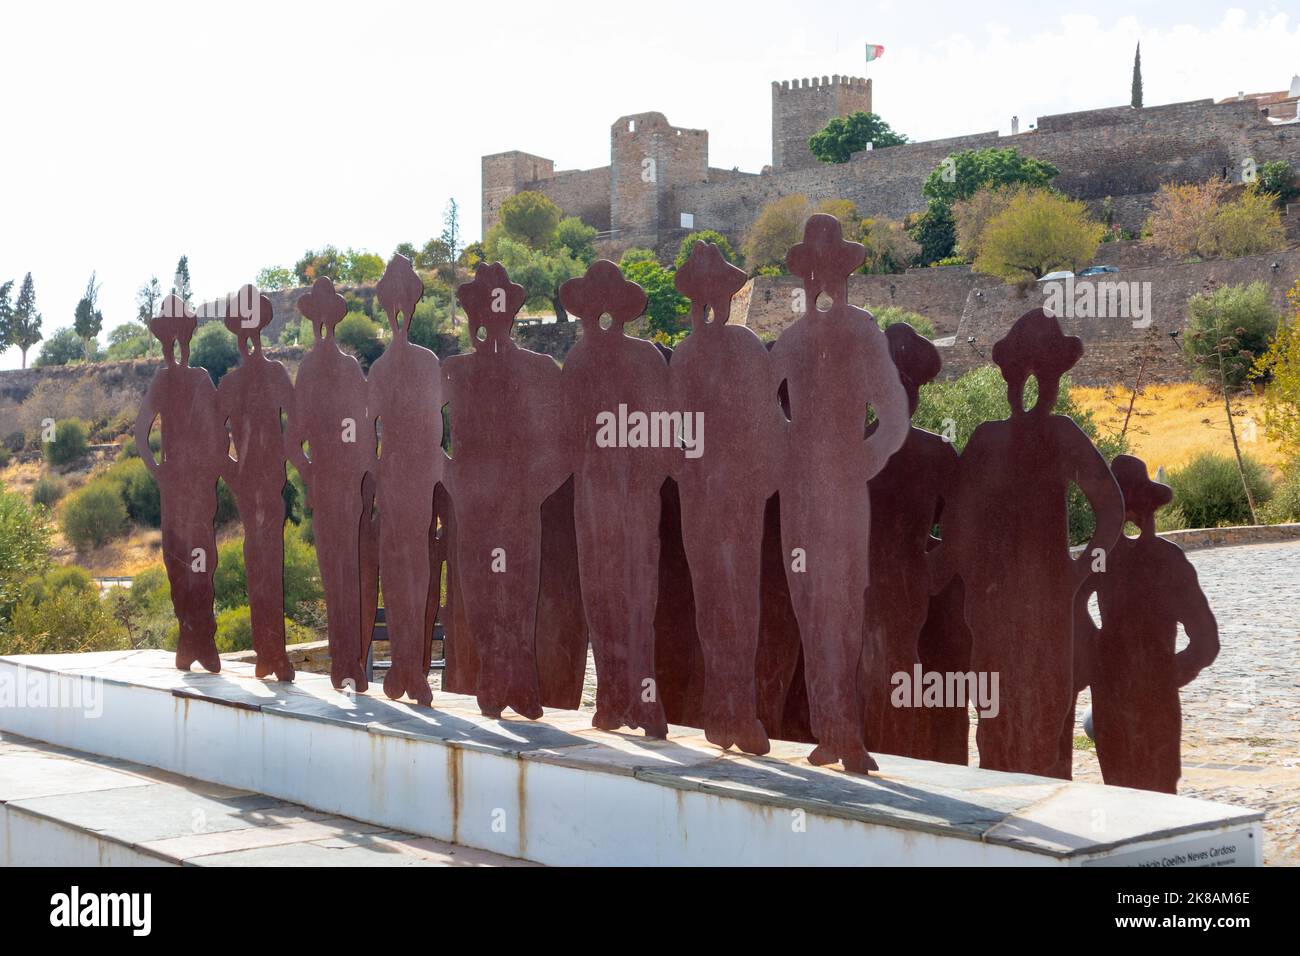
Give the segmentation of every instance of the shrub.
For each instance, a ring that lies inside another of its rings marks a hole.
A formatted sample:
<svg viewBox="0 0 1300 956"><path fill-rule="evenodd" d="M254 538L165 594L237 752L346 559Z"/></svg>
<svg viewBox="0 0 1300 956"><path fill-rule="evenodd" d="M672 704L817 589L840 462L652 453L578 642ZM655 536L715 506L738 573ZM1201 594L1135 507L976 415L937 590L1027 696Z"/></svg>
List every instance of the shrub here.
<svg viewBox="0 0 1300 956"><path fill-rule="evenodd" d="M76 565L65 565L52 568L41 575L30 578L23 585L22 600L37 605L59 592L67 589L98 594L98 589L88 571Z"/></svg>
<svg viewBox="0 0 1300 956"><path fill-rule="evenodd" d="M66 490L62 481L48 476L42 476L34 485L32 495L33 503L51 509L63 496Z"/></svg>
<svg viewBox="0 0 1300 956"><path fill-rule="evenodd" d="M0 654L44 654L128 649L130 645L125 628L115 619L92 586L89 590L75 587L65 587L51 593L38 603L25 599L16 608L8 631L0 634Z"/></svg>
<svg viewBox="0 0 1300 956"><path fill-rule="evenodd" d="M1169 475L1169 483L1174 491L1174 503L1182 511L1188 528L1208 528L1251 523L1251 513L1234 457L1212 453L1202 453ZM1257 504L1263 506L1271 497L1271 485L1265 469L1250 456L1242 456L1247 481Z"/></svg>
<svg viewBox="0 0 1300 956"><path fill-rule="evenodd" d="M49 564L49 549L51 533L45 509L31 506L17 494L0 490L0 626L7 620L20 595L23 584L30 576L42 573Z"/></svg>
<svg viewBox="0 0 1300 956"><path fill-rule="evenodd" d="M1272 524L1285 523L1300 521L1300 461L1293 461L1285 470L1281 479L1274 487L1272 499L1260 511L1261 522Z"/></svg>
<svg viewBox="0 0 1300 956"><path fill-rule="evenodd" d="M104 474L103 478L117 484L128 515L133 522L151 527L161 527L161 505L158 485L140 457L130 457L117 462Z"/></svg>
<svg viewBox="0 0 1300 956"><path fill-rule="evenodd" d="M1199 293L1188 299L1188 320L1186 334L1181 338L1184 357L1200 377L1218 387L1220 354L1215 351L1225 339L1231 338L1235 343L1228 351L1221 353L1224 375L1230 388L1241 385L1251 373L1255 357L1268 352L1270 339L1278 330L1280 313L1274 304L1270 287L1260 280L1246 285L1226 285L1207 293Z"/></svg>
<svg viewBox="0 0 1300 956"><path fill-rule="evenodd" d="M191 365L207 370L214 384L218 383L227 371L236 365L238 358L238 349L234 338L221 321L209 321L202 323L192 337L190 349Z"/></svg>
<svg viewBox="0 0 1300 956"><path fill-rule="evenodd" d="M7 446L0 444L0 468L7 466L9 464L12 454Z"/></svg>
<svg viewBox="0 0 1300 956"><path fill-rule="evenodd" d="M101 546L126 531L128 524L127 511L117 484L104 477L93 481L70 495L61 509L60 520L64 535L78 551Z"/></svg>
<svg viewBox="0 0 1300 956"><path fill-rule="evenodd" d="M694 246L700 242L712 243L718 247L720 253L728 263L737 264L739 259L725 236L714 230L705 229L693 232L684 237L679 246L678 252L674 262L674 269L680 269L686 262Z"/></svg>
<svg viewBox="0 0 1300 956"><path fill-rule="evenodd" d="M293 528L286 528L284 539L284 606L286 616L296 619L301 605L323 599L315 548L303 541ZM246 567L243 552L244 538L229 540L219 547L217 567L214 576L214 593L216 608L225 610L238 607L247 601L248 592Z"/></svg>
<svg viewBox="0 0 1300 956"><path fill-rule="evenodd" d="M1296 177L1289 162L1284 160L1263 163L1258 170L1258 187L1262 192L1275 195L1279 204L1284 205L1300 196L1300 188L1296 183Z"/></svg>
<svg viewBox="0 0 1300 956"><path fill-rule="evenodd" d="M928 339L933 339L935 335L935 330L930 320L921 314L893 306L885 306L878 308L867 307L875 319L877 324L882 330L900 322L908 324L920 335Z"/></svg>
<svg viewBox="0 0 1300 956"><path fill-rule="evenodd" d="M380 327L362 312L349 312L336 326L334 335L337 343L341 349L354 355L364 369L368 369L371 363L383 353L385 345L380 336Z"/></svg>
<svg viewBox="0 0 1300 956"><path fill-rule="evenodd" d="M45 442L44 455L48 463L55 466L60 466L80 460L86 455L88 446L87 438L88 432L84 423L78 419L67 419L56 422L53 441Z"/></svg>
<svg viewBox="0 0 1300 956"><path fill-rule="evenodd" d="M249 650L253 647L252 637L251 612L247 604L221 611L216 618L215 642L220 653L228 653ZM315 633L285 617L284 622L286 643L298 643L317 639Z"/></svg>
<svg viewBox="0 0 1300 956"><path fill-rule="evenodd" d="M1031 282L1052 271L1062 269L1075 270L1093 259L1100 244L1104 228L1091 219L1085 204L1045 189L1018 189L1005 207L987 222L978 236L978 254L973 263L974 270L1002 278L1007 282Z"/></svg>

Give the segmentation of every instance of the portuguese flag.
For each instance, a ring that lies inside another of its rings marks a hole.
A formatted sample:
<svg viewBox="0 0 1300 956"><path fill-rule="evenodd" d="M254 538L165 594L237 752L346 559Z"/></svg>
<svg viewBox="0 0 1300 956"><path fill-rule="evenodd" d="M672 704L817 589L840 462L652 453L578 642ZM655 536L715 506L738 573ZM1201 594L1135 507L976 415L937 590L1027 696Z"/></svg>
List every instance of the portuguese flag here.
<svg viewBox="0 0 1300 956"><path fill-rule="evenodd" d="M870 62L881 57L884 52L884 46L875 44L866 44L866 62Z"/></svg>

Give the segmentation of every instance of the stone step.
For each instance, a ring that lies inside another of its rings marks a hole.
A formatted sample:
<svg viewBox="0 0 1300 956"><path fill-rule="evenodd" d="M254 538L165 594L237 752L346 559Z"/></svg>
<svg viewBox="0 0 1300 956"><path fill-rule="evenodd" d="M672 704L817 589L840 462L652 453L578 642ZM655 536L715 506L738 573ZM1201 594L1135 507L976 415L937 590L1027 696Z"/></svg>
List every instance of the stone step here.
<svg viewBox="0 0 1300 956"><path fill-rule="evenodd" d="M317 811L254 792L210 783L118 759L87 754L4 733L0 735L0 865L7 866L331 866L398 867L534 865L521 860Z"/></svg>

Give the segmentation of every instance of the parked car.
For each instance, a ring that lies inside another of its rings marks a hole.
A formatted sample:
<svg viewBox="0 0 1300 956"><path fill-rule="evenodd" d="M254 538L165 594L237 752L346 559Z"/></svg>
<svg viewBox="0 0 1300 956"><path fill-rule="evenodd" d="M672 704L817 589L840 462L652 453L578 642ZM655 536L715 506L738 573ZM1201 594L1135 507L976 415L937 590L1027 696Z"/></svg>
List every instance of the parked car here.
<svg viewBox="0 0 1300 956"><path fill-rule="evenodd" d="M1037 282L1060 281L1074 276L1073 272L1069 270L1062 270L1048 273L1038 279Z"/></svg>
<svg viewBox="0 0 1300 956"><path fill-rule="evenodd" d="M1086 277L1120 272L1119 268L1109 265L1099 265L1085 268L1078 273L1078 277Z"/></svg>

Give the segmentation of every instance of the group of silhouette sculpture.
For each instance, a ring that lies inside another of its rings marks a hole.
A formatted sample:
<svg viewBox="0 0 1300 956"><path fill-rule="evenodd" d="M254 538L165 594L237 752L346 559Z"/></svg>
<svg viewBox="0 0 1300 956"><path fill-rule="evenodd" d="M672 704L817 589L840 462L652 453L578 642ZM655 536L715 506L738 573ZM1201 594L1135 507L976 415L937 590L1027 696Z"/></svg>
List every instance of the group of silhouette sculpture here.
<svg viewBox="0 0 1300 956"><path fill-rule="evenodd" d="M691 333L672 351L624 332L646 307L646 293L603 259L560 288L561 302L583 329L563 364L517 346L510 332L525 295L500 264L483 265L458 291L474 350L443 360L408 339L407 324L424 290L408 259L396 254L375 290L393 337L367 374L333 337L347 305L324 278L297 302L315 337L293 380L261 347L272 306L249 286L228 300L223 321L239 340L239 364L214 388L206 371L187 365L194 315L174 296L150 324L166 355L136 420L136 442L162 490L164 557L180 629L176 666L218 670L212 587L217 478L228 481L242 517L257 675L292 679L283 626L282 541L287 460L305 480L326 604L333 685L362 692L380 588L392 650L384 693L432 704L428 675L435 621L445 632L443 690L475 695L485 716L579 707L589 644L598 676L594 726L666 736L669 722L702 728L711 743L763 755L774 738L816 743L809 760L863 773L877 768L870 750L966 764L970 721L965 700L899 707L893 693L899 673L998 674L999 702L976 728L981 767L1069 777L1076 694L1091 685L1098 755L1106 782L1174 792L1179 774L1180 689L1218 653L1216 622L1179 547L1154 536L1154 512L1171 497L1134 457L1108 464L1073 420L1052 413L1061 376L1079 360L1083 346L1040 309L1024 314L991 352L1006 381L1011 417L978 426L959 457L950 441L911 425L921 387L940 372L939 350L903 323L881 331L867 312L848 304L847 280L865 257L832 216L813 215L787 260L808 305L770 348L746 327L728 323L732 298L747 278L711 244L697 243L674 281L690 302ZM1071 483L1089 498L1097 529L1080 557L1070 557L1066 507ZM160 460L147 451L154 422L160 421ZM1038 381L1038 401L1024 407L1029 377ZM1136 539L1121 534L1126 517L1141 529ZM1176 653L1179 622L1190 644ZM1100 629L1087 609L1097 594Z"/></svg>

